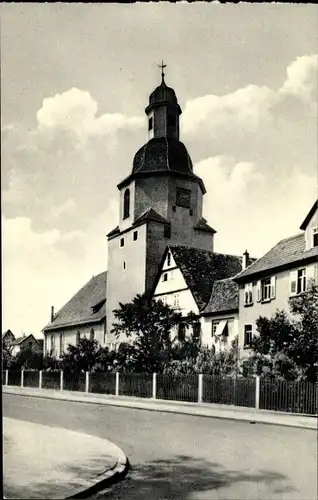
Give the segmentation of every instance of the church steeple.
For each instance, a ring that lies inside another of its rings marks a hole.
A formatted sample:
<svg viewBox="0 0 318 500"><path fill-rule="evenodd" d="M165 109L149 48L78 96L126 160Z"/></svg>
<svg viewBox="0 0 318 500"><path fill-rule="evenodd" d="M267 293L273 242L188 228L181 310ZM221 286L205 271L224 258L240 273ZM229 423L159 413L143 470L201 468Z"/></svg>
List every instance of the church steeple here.
<svg viewBox="0 0 318 500"><path fill-rule="evenodd" d="M173 89L167 86L164 79L165 75L163 70L166 66L162 60L162 64L158 66L161 68L161 76L162 80L160 85L149 95L149 104L145 110L145 112L148 118L148 137L149 139L162 137L171 138L179 140L179 117L182 112L175 93Z"/></svg>

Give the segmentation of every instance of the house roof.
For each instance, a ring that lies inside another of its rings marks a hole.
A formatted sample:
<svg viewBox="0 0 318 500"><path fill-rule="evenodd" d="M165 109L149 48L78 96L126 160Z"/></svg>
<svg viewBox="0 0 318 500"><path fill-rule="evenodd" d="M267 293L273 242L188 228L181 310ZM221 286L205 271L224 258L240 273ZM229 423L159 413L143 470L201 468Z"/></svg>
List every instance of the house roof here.
<svg viewBox="0 0 318 500"><path fill-rule="evenodd" d="M89 323L95 323L101 321L106 315L106 294L107 270L91 278L56 314L53 322L48 324L43 330L46 331L67 326Z"/></svg>
<svg viewBox="0 0 318 500"><path fill-rule="evenodd" d="M20 345L24 342L31 338L32 337L42 348L43 346L43 342L42 340L42 345L40 340L35 338L33 334L28 334L30 335L25 335L21 337L16 338L12 343L12 345Z"/></svg>
<svg viewBox="0 0 318 500"><path fill-rule="evenodd" d="M153 208L150 207L145 211L135 220L133 224L136 225L141 223L142 222L148 221L150 220L166 224L170 223L169 222L169 221L156 212Z"/></svg>
<svg viewBox="0 0 318 500"><path fill-rule="evenodd" d="M241 257L231 255L216 253L211 251L198 249L192 247L176 245L171 245L170 248L176 264L181 271L188 286L191 291L200 310L204 309L210 298L214 282L223 279L236 275L241 269Z"/></svg>
<svg viewBox="0 0 318 500"><path fill-rule="evenodd" d="M234 282L232 278L225 278L227 279L215 281L213 284L211 294L207 305L203 311L203 313L207 314L220 313L234 310L238 310L239 306L239 288L238 284Z"/></svg>
<svg viewBox="0 0 318 500"><path fill-rule="evenodd" d="M308 259L313 259L318 257L318 246L305 251L305 235L302 233L279 241L273 248L262 257L254 262L247 268L236 276L235 275L235 280L241 281L239 280L259 274L265 273L268 271L276 269L292 267L293 264L299 263Z"/></svg>
<svg viewBox="0 0 318 500"><path fill-rule="evenodd" d="M7 335L13 335L15 337L13 333L9 328L7 331L2 334L2 338L3 338Z"/></svg>
<svg viewBox="0 0 318 500"><path fill-rule="evenodd" d="M306 229L309 222L313 216L315 212L318 208L318 200L316 200L300 227L301 230L305 230Z"/></svg>

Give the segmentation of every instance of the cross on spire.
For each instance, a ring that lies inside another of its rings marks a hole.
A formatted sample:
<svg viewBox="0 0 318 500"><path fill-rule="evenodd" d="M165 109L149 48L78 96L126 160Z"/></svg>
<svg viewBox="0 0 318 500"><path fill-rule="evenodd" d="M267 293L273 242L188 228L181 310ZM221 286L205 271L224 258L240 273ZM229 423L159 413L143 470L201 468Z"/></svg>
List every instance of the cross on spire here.
<svg viewBox="0 0 318 500"><path fill-rule="evenodd" d="M164 69L167 65L164 64L162 60L162 62L159 66L158 64L158 67L161 68L161 72L162 82L164 82L164 78L165 74L163 70L164 70Z"/></svg>

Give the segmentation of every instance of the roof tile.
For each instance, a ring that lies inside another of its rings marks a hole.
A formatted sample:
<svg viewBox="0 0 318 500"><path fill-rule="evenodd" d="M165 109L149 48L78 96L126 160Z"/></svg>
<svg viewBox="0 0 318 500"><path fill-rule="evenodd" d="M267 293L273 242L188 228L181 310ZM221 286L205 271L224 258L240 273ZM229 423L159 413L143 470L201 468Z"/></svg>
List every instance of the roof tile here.
<svg viewBox="0 0 318 500"><path fill-rule="evenodd" d="M89 323L101 321L106 316L106 306L105 302L100 308L97 307L96 313L94 306L100 305L104 299L106 299L107 270L91 278L56 314L53 322L48 324L43 330L48 330L85 322Z"/></svg>

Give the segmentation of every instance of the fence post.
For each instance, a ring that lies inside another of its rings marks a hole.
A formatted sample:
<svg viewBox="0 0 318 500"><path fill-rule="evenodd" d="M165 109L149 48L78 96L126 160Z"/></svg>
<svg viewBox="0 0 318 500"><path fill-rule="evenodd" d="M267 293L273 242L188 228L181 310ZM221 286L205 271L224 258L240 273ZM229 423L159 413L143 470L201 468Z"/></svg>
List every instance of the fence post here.
<svg viewBox="0 0 318 500"><path fill-rule="evenodd" d="M40 370L39 373L39 389L42 389L42 370Z"/></svg>
<svg viewBox="0 0 318 500"><path fill-rule="evenodd" d="M154 373L153 374L152 394L152 398L155 399L156 399L157 388L156 379L156 375L158 374Z"/></svg>
<svg viewBox="0 0 318 500"><path fill-rule="evenodd" d="M88 393L89 391L89 378L90 372L88 371L86 371L85 386L85 392Z"/></svg>
<svg viewBox="0 0 318 500"><path fill-rule="evenodd" d="M258 376L256 376L255 382L256 380L255 389L255 408L258 409L259 409L260 395L260 377Z"/></svg>
<svg viewBox="0 0 318 500"><path fill-rule="evenodd" d="M199 374L198 377L198 403L202 403L203 399L203 374Z"/></svg>
<svg viewBox="0 0 318 500"><path fill-rule="evenodd" d="M64 373L63 375L63 370L61 370L60 373L60 391L63 391L63 381L64 383L63 377Z"/></svg>
<svg viewBox="0 0 318 500"><path fill-rule="evenodd" d="M22 368L21 373L21 388L23 388L24 384L24 371Z"/></svg>
<svg viewBox="0 0 318 500"><path fill-rule="evenodd" d="M115 391L115 395L118 396L119 394L119 373L117 370L116 374L116 378Z"/></svg>
<svg viewBox="0 0 318 500"><path fill-rule="evenodd" d="M5 373L5 385L8 386L8 370L6 370Z"/></svg>

